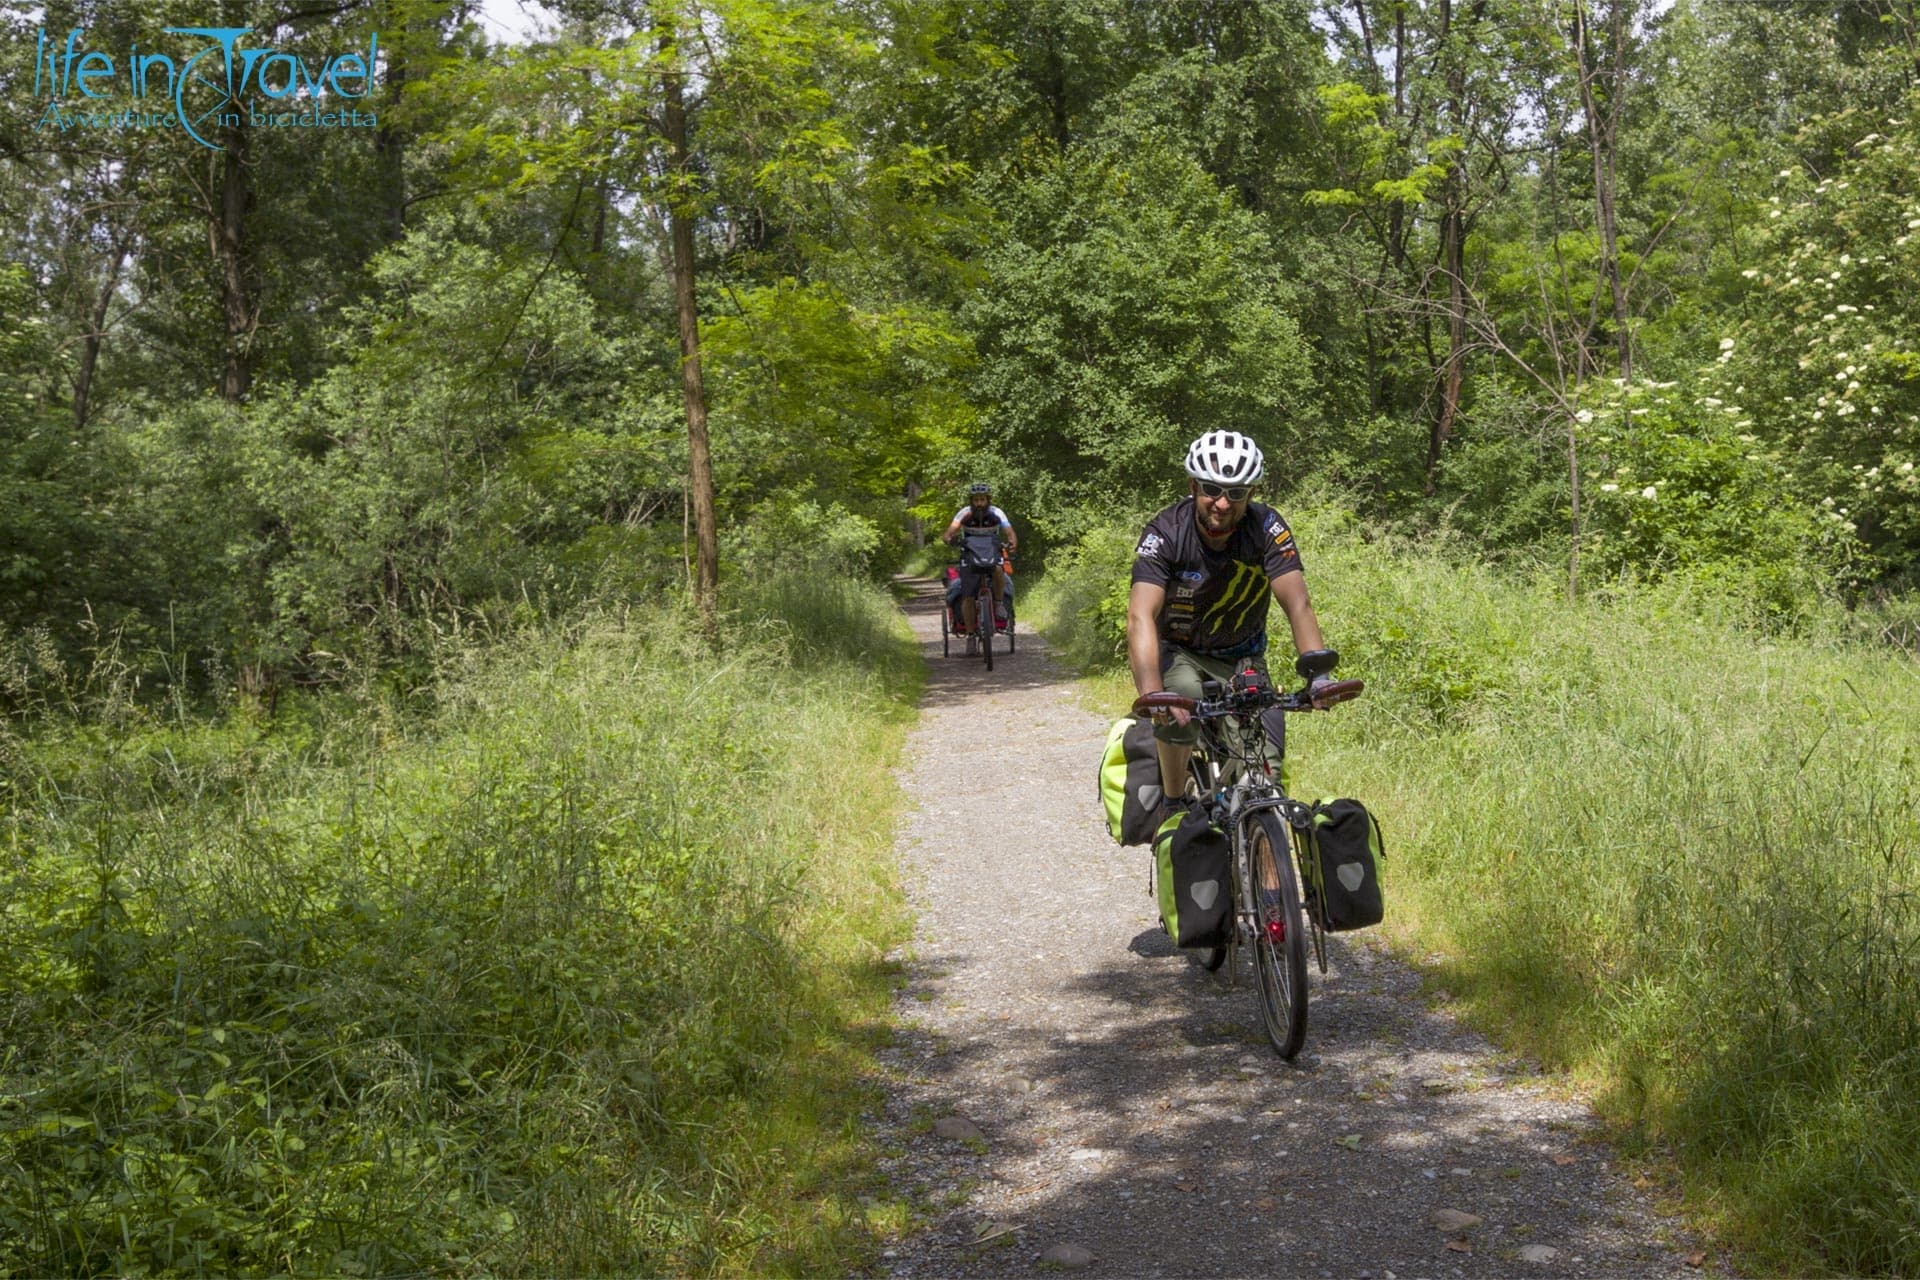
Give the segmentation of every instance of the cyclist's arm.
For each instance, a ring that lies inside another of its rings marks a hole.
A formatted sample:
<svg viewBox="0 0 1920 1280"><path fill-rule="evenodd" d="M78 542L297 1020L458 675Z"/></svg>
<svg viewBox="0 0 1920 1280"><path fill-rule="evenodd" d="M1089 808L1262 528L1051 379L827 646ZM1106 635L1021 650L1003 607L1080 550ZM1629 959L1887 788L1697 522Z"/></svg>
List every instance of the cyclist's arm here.
<svg viewBox="0 0 1920 1280"><path fill-rule="evenodd" d="M1128 654L1137 694L1144 695L1162 690L1160 645L1158 636L1157 617L1165 601L1165 590L1162 586L1145 582L1134 582L1131 587L1128 604L1127 625Z"/></svg>
<svg viewBox="0 0 1920 1280"><path fill-rule="evenodd" d="M1011 523L1003 518L1002 527L1006 549L1010 555L1017 550L1017 536Z"/></svg>
<svg viewBox="0 0 1920 1280"><path fill-rule="evenodd" d="M1270 580L1270 586L1274 596L1288 620L1297 654L1326 648L1317 617L1311 605L1303 573L1287 572Z"/></svg>
<svg viewBox="0 0 1920 1280"><path fill-rule="evenodd" d="M942 537L945 542L951 543L959 533L961 526L961 515L956 515L949 525Z"/></svg>

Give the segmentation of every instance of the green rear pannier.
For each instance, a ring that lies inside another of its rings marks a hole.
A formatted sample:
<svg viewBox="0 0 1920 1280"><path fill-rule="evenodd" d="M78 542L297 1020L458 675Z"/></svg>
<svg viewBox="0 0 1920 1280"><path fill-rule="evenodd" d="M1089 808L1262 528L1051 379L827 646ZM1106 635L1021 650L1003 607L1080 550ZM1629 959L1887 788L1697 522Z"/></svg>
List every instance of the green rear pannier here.
<svg viewBox="0 0 1920 1280"><path fill-rule="evenodd" d="M1115 722L1109 731L1099 772L1100 797L1111 836L1122 845L1145 845L1154 839L1154 817L1164 797L1151 721L1146 719L1124 718Z"/></svg>

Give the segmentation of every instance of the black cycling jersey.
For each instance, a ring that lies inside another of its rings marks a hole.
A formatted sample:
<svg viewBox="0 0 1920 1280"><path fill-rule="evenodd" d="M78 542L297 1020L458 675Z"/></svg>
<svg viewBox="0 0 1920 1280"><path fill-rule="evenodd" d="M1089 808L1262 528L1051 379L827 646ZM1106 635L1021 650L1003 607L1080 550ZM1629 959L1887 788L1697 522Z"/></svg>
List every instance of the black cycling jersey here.
<svg viewBox="0 0 1920 1280"><path fill-rule="evenodd" d="M1271 580L1303 568L1290 528L1275 510L1252 502L1225 546L1217 551L1207 546L1195 521L1195 500L1190 497L1158 513L1147 525L1137 546L1131 581L1163 586L1167 597L1157 619L1160 642L1206 654L1245 656L1263 651Z"/></svg>

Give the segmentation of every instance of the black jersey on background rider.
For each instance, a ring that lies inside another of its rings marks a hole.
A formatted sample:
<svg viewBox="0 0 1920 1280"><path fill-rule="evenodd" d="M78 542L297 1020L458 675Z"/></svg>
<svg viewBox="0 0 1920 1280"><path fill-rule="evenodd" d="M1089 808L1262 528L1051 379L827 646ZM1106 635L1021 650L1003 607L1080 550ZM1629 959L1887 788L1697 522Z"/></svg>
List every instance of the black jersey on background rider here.
<svg viewBox="0 0 1920 1280"><path fill-rule="evenodd" d="M1252 502L1223 549L1209 549L1196 526L1194 498L1189 497L1157 514L1147 525L1137 549L1131 581L1164 587L1167 596L1156 621L1162 646L1170 644L1205 654L1244 656L1263 650L1271 579L1304 570L1291 531L1275 510Z"/></svg>

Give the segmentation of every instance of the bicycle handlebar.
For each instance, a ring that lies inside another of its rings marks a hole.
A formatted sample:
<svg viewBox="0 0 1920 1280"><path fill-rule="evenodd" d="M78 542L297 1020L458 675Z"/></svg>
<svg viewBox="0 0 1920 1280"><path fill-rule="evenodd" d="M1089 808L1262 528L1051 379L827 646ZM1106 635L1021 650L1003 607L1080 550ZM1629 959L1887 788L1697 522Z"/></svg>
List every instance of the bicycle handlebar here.
<svg viewBox="0 0 1920 1280"><path fill-rule="evenodd" d="M1364 688L1364 681L1356 680L1326 682L1315 692L1305 689L1287 695L1268 688L1230 692L1215 700L1196 700L1175 692L1163 690L1139 696L1133 704L1134 714L1150 714L1156 711L1181 710L1191 712L1197 719L1212 719L1234 714L1244 714L1274 707L1290 712L1324 710L1358 696Z"/></svg>

